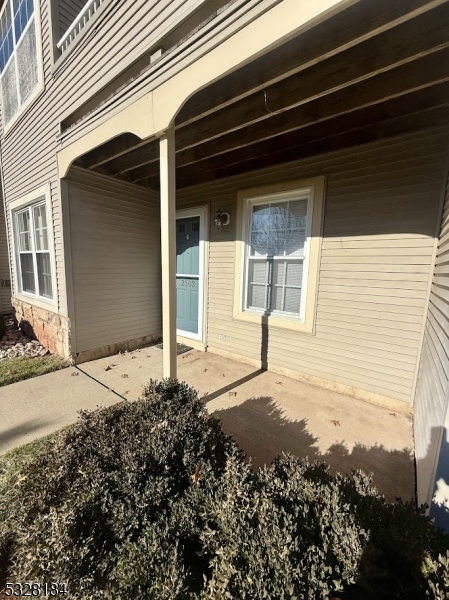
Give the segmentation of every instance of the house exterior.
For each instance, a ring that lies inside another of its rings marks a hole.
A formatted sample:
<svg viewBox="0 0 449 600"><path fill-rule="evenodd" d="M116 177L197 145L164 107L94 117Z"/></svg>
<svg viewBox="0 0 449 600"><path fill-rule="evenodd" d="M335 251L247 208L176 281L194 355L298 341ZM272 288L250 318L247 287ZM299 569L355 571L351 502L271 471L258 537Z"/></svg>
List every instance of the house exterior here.
<svg viewBox="0 0 449 600"><path fill-rule="evenodd" d="M10 314L12 312L11 295L11 289L10 284L11 280L9 254L8 249L5 216L5 212L3 209L3 197L2 199L2 207L0 210L0 315Z"/></svg>
<svg viewBox="0 0 449 600"><path fill-rule="evenodd" d="M164 375L176 378L176 342L268 369L363 400L415 414L418 501L431 504L431 514L444 524L449 506L448 443L449 316L448 293L449 2L442 0L239 0L134 1L4 0L0 21L0 78L2 90L1 159L13 306L18 322L50 349L79 363L163 338Z"/></svg>

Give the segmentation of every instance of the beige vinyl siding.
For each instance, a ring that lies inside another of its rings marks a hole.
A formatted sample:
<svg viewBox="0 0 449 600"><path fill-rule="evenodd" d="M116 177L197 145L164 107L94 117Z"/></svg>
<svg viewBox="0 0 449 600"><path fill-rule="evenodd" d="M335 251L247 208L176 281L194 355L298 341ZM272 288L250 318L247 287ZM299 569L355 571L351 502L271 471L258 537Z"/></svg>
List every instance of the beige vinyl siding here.
<svg viewBox="0 0 449 600"><path fill-rule="evenodd" d="M76 18L87 2L87 0L57 0L58 4L59 12L60 36L62 37Z"/></svg>
<svg viewBox="0 0 449 600"><path fill-rule="evenodd" d="M32 104L23 117L14 124L2 140L2 156L6 201L11 202L46 184L51 183L57 287L57 308L60 313L67 315L67 297L63 248L61 202L59 189L56 154L58 147L57 137L60 132L60 122L110 82L113 77L126 69L144 52L149 50L157 37L177 25L181 13L184 19L190 11L198 6L197 0L164 0L160 1L136 0L132 2L109 2L95 24L95 35L84 41L67 59L57 71L53 72L50 19L49 11L51 3L46 0L40 0L40 13L43 53L45 90ZM8 218L7 226L10 237L10 224Z"/></svg>
<svg viewBox="0 0 449 600"><path fill-rule="evenodd" d="M75 342L74 351L78 353L148 336L161 336L161 277L159 200L154 192L78 169L72 169L68 183L69 197L75 320Z"/></svg>
<svg viewBox="0 0 449 600"><path fill-rule="evenodd" d="M421 361L415 400L415 447L417 470L417 480L418 502L430 504L434 491L435 477L449 401L449 242L449 180L448 180L436 260L422 352Z"/></svg>
<svg viewBox="0 0 449 600"><path fill-rule="evenodd" d="M233 319L236 199L239 189L326 174L327 183L315 334L309 335L286 329L270 328L268 334L268 364L410 403L423 324L429 278L431 273L437 217L442 187L446 136L433 132L421 132L348 150L340 151L178 191L179 206L210 203L211 223L209 265L208 330L207 343L210 348L260 360L262 343L260 326ZM220 230L214 229L213 218L219 209L231 213L231 225Z"/></svg>
<svg viewBox="0 0 449 600"><path fill-rule="evenodd" d="M0 280L6 280L10 280L10 273L6 230L5 219L5 213L2 194L0 188ZM12 308L11 303L11 290L10 286L2 286L2 282L0 281L0 314L4 313L11 312Z"/></svg>

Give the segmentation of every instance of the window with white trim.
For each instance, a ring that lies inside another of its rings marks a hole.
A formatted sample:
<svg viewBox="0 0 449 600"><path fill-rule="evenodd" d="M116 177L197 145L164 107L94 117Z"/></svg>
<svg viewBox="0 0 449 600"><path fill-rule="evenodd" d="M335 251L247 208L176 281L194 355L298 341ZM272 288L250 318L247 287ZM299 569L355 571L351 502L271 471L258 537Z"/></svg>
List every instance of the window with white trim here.
<svg viewBox="0 0 449 600"><path fill-rule="evenodd" d="M45 199L15 212L16 250L18 259L17 272L21 292L40 298L48 300L53 298L53 293L51 267L51 261L47 215Z"/></svg>
<svg viewBox="0 0 449 600"><path fill-rule="evenodd" d="M0 15L0 76L4 125L7 125L29 98L39 82L39 75L35 16L34 11L34 0L6 0Z"/></svg>
<svg viewBox="0 0 449 600"><path fill-rule="evenodd" d="M254 199L248 202L248 237L246 245L245 270L244 310L265 314L271 314L304 320L306 296L309 246L313 202L310 190L293 190Z"/></svg>

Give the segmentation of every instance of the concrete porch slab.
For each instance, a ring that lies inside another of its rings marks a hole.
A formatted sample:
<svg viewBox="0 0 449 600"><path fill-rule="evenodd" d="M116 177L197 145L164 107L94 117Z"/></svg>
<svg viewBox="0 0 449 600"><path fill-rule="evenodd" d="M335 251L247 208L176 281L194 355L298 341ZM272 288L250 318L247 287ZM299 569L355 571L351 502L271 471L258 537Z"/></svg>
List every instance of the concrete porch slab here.
<svg viewBox="0 0 449 600"><path fill-rule="evenodd" d="M178 357L178 377L197 389L204 400L209 411L221 419L225 431L233 436L255 466L269 464L276 455L283 451L312 459L326 460L334 471L346 472L358 468L374 474L374 482L389 501L398 496L408 500L414 497L414 468L412 419L410 415L400 413L339 394L208 353L193 350ZM162 378L162 351L154 346L140 350L83 364L78 369L128 399L136 399L150 378L157 379Z"/></svg>
<svg viewBox="0 0 449 600"><path fill-rule="evenodd" d="M408 500L414 497L414 470L412 420L411 415L399 413L355 399L208 353L193 350L178 356L178 377L198 390L209 411L221 419L225 431L233 436L255 466L270 462L280 452L290 452L298 456L326 460L334 471L348 472L355 467L373 473L375 483L389 501L398 496ZM149 380L162 378L162 350L152 346L124 354L101 359L0 388L0 453L48 434L76 421L78 410L107 406L124 399L133 400L140 396L143 387Z"/></svg>

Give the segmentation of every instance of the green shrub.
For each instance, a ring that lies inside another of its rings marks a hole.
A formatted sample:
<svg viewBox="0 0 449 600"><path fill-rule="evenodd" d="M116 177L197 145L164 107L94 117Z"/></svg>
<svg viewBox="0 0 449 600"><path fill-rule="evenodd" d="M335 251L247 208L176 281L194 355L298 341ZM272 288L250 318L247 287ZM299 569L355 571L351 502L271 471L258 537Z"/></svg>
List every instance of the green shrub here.
<svg viewBox="0 0 449 600"><path fill-rule="evenodd" d="M14 523L15 552L14 573L17 581L68 581L73 598L100 598L108 595L135 598L174 598L181 589L201 589L203 566L196 563L199 544L199 517L194 513L195 501L191 498L202 486L192 485L190 477L201 469L201 475L212 482L225 469L227 458L237 454L235 446L222 432L218 422L208 416L202 403L193 391L182 383L152 383L144 392L142 400L132 403L125 402L106 409L81 413L81 422L75 427L61 434L48 451L26 468L23 481L15 488L17 502L7 498L3 507L8 523ZM171 568L172 580L165 578ZM136 577L139 571L143 571L141 580Z"/></svg>
<svg viewBox="0 0 449 600"><path fill-rule="evenodd" d="M434 559L428 555L425 557L424 570L427 580L427 589L426 598L433 600L449 600L449 551L448 549L444 555L440 554Z"/></svg>
<svg viewBox="0 0 449 600"><path fill-rule="evenodd" d="M141 400L83 414L79 423L45 445L45 451L13 475L16 483L0 490L0 527L5 565L12 562L12 573L16 581L67 581L71 598L129 598L146 600L283 599L327 599L335 597L352 600L402 598L443 600L447 582L447 537L434 530L427 519L409 504L385 505L368 477L358 471L349 476L331 475L327 466L281 455L272 465L254 473L230 438L224 435L218 422L209 416L196 393L184 384L167 381L160 383L151 382Z"/></svg>

